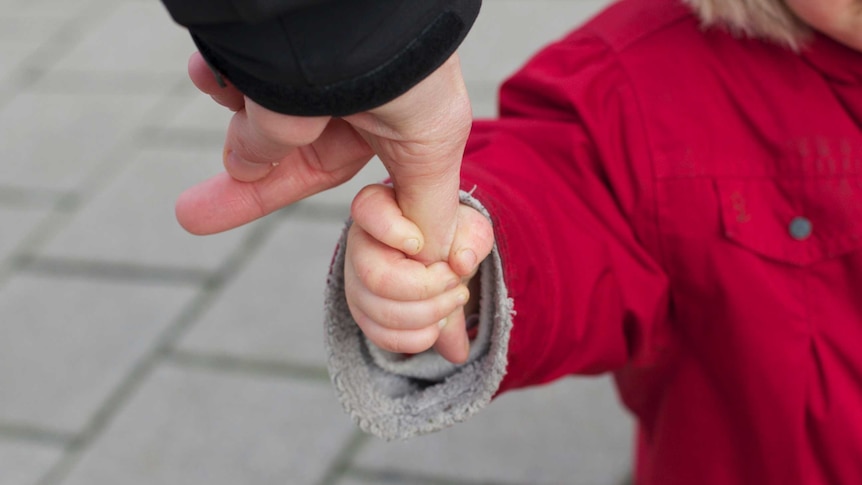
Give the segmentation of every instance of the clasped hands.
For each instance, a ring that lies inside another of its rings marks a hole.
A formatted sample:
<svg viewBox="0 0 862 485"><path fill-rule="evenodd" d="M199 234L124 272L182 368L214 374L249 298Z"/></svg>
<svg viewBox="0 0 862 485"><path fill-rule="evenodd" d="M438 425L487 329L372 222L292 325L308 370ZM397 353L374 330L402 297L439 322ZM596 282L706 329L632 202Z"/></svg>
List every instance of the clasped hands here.
<svg viewBox="0 0 862 485"><path fill-rule="evenodd" d="M469 349L463 308L472 300L467 285L494 244L490 222L475 210L459 204L460 163L473 117L456 56L402 96L378 108L345 117L296 117L273 112L255 103L232 86L220 86L199 53L189 60L189 75L196 87L235 113L227 130L224 152L224 172L185 191L176 202L176 218L185 229L194 234L212 234L237 227L311 195L336 186L352 178L376 153L390 174L394 188L378 185L367 187L358 194L350 208L354 223L349 232L345 268L346 296L352 315L369 340L383 349L399 353L419 353L432 347L446 359L459 364L467 359Z"/></svg>

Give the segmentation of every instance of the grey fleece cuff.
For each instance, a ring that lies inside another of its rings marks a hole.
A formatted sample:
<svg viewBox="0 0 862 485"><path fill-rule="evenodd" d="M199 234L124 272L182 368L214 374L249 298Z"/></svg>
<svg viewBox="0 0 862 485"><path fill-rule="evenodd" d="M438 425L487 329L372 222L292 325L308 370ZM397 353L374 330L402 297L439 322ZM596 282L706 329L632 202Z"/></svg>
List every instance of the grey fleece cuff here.
<svg viewBox="0 0 862 485"><path fill-rule="evenodd" d="M468 363L458 366L450 364L432 351L414 357L412 362L392 358L371 347L350 314L344 292L344 269L347 226L340 239L327 285L325 315L325 343L327 348L329 372L339 398L346 411L363 430L386 440L403 439L436 431L465 420L487 405L498 389L506 370L508 346L514 312L512 300L508 298L498 248L494 247L491 254L481 265L480 334L474 342ZM488 216L482 204L467 193L462 192L461 201Z"/></svg>

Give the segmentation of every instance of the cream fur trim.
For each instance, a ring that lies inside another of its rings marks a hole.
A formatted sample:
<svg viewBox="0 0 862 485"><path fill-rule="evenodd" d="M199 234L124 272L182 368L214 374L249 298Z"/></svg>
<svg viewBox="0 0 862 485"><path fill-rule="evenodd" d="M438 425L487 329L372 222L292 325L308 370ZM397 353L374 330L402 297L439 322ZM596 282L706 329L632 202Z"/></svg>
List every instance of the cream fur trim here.
<svg viewBox="0 0 862 485"><path fill-rule="evenodd" d="M785 4L783 0L683 0L692 7L706 26L722 25L735 33L748 36L768 39L790 47L797 50L810 35L810 30Z"/></svg>

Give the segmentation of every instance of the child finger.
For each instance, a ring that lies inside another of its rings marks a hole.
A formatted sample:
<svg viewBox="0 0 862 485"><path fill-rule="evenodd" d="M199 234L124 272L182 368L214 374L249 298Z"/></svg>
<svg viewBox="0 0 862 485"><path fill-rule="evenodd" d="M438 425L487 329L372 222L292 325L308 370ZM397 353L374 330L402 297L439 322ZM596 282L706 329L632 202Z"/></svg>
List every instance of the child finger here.
<svg viewBox="0 0 862 485"><path fill-rule="evenodd" d="M461 285L428 299L411 301L399 301L386 298L372 292L363 282L350 263L345 264L345 293L349 307L365 314L372 320L388 328L397 329L415 329L438 323L455 310L469 300L469 291L466 286Z"/></svg>
<svg viewBox="0 0 862 485"><path fill-rule="evenodd" d="M446 324L442 327L434 348L439 354L447 360L455 364L461 364L467 361L469 354L469 343L463 310L460 308L446 318Z"/></svg>
<svg viewBox="0 0 862 485"><path fill-rule="evenodd" d="M374 294L389 299L401 301L424 300L441 294L460 285L460 278L443 262L438 262L427 267L417 261L409 259L401 252L391 248L375 239L355 224L351 227L348 238L346 270L350 270L365 287Z"/></svg>
<svg viewBox="0 0 862 485"><path fill-rule="evenodd" d="M469 297L469 293L466 287L462 286L427 300L402 302L386 299L374 294L361 286L351 289L348 302L381 326L396 330L414 330L431 325L441 326L445 321L446 317L465 304Z"/></svg>
<svg viewBox="0 0 862 485"><path fill-rule="evenodd" d="M478 211L468 206L462 205L459 210L458 217L458 223L453 243L449 257L449 265L454 272L463 277L468 277L473 275L482 261L490 254L494 244L494 232L490 221Z"/></svg>
<svg viewBox="0 0 862 485"><path fill-rule="evenodd" d="M377 184L367 186L360 191L354 199L351 208L351 214L355 224L357 224L379 241L394 249L401 251L408 255L414 255L420 252L424 244L424 239L420 230L415 224L404 216L396 201L394 190L390 187L384 185Z"/></svg>
<svg viewBox="0 0 862 485"><path fill-rule="evenodd" d="M353 313L354 319L366 337L377 346L390 352L415 354L423 352L433 346L439 334L439 328L436 324L413 330L395 330L381 326L360 311Z"/></svg>

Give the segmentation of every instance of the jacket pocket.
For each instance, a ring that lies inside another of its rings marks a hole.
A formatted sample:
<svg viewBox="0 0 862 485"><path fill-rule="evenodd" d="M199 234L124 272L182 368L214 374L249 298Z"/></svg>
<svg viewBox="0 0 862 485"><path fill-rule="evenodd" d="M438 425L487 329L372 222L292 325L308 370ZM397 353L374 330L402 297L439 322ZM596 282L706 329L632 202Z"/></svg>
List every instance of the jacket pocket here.
<svg viewBox="0 0 862 485"><path fill-rule="evenodd" d="M716 180L724 236L734 243L771 260L796 266L807 266L822 260L838 257L862 248L862 178L855 176L830 176L810 178L722 178Z"/></svg>

